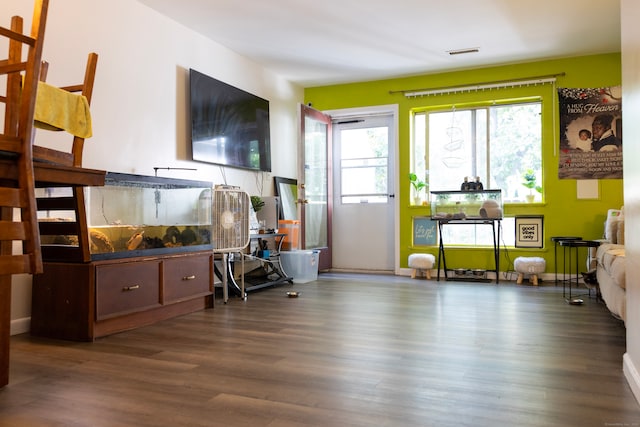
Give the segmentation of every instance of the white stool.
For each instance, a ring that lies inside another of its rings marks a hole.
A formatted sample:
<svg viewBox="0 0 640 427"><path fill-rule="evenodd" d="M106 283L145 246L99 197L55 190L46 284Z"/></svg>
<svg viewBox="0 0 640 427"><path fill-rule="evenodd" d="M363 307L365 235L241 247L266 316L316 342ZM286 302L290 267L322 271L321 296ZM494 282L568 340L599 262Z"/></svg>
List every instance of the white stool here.
<svg viewBox="0 0 640 427"><path fill-rule="evenodd" d="M514 261L514 267L515 271L519 273L517 279L517 284L521 284L523 280L525 274L530 274L532 284L536 286L538 285L538 275L544 272L546 267L546 263L544 259L540 257L517 257Z"/></svg>
<svg viewBox="0 0 640 427"><path fill-rule="evenodd" d="M417 273L424 273L427 279L431 279L431 269L433 268L435 261L435 256L431 254L414 253L416 254L410 254L408 258L408 266L412 269L412 273L411 278L415 278Z"/></svg>

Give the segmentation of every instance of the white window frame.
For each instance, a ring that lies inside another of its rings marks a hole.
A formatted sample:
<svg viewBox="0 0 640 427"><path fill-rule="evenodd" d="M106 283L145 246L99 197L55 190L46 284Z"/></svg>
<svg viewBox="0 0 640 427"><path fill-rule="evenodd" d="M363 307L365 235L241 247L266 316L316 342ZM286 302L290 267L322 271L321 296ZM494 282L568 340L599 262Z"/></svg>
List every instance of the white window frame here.
<svg viewBox="0 0 640 427"><path fill-rule="evenodd" d="M425 178L429 183L431 174L429 167L429 114L450 111L455 111L452 106L417 110L412 115L412 121L413 133L411 155L411 171L419 175L424 171ZM537 104L539 108L540 120L539 124L540 128L540 144L538 176L538 183L542 183L542 101L538 99L527 99L522 101L494 102L490 105L482 104L460 108L460 112L471 110L479 110L483 109L487 111L487 147L491 146L490 132L491 120L491 107L516 106L526 104ZM515 217L505 217L501 222L501 243L510 246L515 246ZM467 242L458 241L450 236L446 238L448 246L492 246L493 242L490 238L478 240L477 236L487 234L478 229L473 234L473 243L469 243L467 232L466 237ZM528 191L523 185L517 198L502 194L504 204L519 203L525 203L524 196ZM490 176L489 150L485 153L487 158L486 174L479 174L487 189L494 189ZM456 190L460 188L429 188L433 190ZM539 203L543 200L544 194L537 194ZM484 153L477 153L478 157ZM476 174L475 170L471 172Z"/></svg>

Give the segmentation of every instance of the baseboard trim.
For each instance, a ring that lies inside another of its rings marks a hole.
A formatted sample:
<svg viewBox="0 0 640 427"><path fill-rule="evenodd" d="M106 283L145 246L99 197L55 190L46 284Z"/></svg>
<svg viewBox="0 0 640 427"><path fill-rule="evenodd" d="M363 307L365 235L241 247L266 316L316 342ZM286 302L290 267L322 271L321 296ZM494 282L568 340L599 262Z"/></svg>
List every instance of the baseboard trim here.
<svg viewBox="0 0 640 427"><path fill-rule="evenodd" d="M328 271L331 273L348 273L365 274L388 275L395 275L395 272L391 270L381 270L359 269L346 269L336 268L332 268Z"/></svg>
<svg viewBox="0 0 640 427"><path fill-rule="evenodd" d="M538 279L545 285L551 284L555 284L555 273L542 273L544 274L538 275ZM512 271L506 272L500 272L500 281L511 282L515 282L518 274ZM400 268L398 274L398 275L403 276L411 276L412 269L408 268ZM487 272L487 278L495 281L495 272ZM432 278L435 278L437 275L437 270L432 268L431 273ZM440 270L441 277L444 277L444 271Z"/></svg>
<svg viewBox="0 0 640 427"><path fill-rule="evenodd" d="M640 375L638 371L634 365L632 359L626 352L623 356L623 372L632 391L635 397L640 405Z"/></svg>
<svg viewBox="0 0 640 427"><path fill-rule="evenodd" d="M29 316L25 318L11 320L10 325L10 335L16 335L29 332L30 330L30 324L31 320Z"/></svg>

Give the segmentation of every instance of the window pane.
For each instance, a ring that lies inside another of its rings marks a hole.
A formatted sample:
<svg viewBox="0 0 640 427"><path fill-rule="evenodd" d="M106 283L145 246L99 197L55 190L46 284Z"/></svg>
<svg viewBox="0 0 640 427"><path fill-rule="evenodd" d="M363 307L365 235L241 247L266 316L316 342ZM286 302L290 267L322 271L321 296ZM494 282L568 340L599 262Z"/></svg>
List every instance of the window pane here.
<svg viewBox="0 0 640 427"><path fill-rule="evenodd" d="M341 140L349 143L342 143L340 147L341 153L341 199L343 203L388 203L388 164L387 127L373 127L375 128L347 129L341 131Z"/></svg>
<svg viewBox="0 0 640 427"><path fill-rule="evenodd" d="M379 167L365 167L347 168L343 167L341 178L342 186L341 191L342 195L369 194L387 194L387 175L387 170L386 165Z"/></svg>
<svg viewBox="0 0 640 427"><path fill-rule="evenodd" d="M414 166L410 172L414 172L418 174L418 176L422 178L421 172L429 170L426 162L427 156L427 143L426 132L427 128L426 123L427 114L419 114L414 117L414 140L411 163ZM425 175L429 175L426 172Z"/></svg>
<svg viewBox="0 0 640 427"><path fill-rule="evenodd" d="M366 157L382 157L386 158L388 156L387 145L387 137L388 127L377 127L375 128L353 129L342 131L341 140L350 142L347 144L341 144L341 159L354 159Z"/></svg>
<svg viewBox="0 0 640 427"><path fill-rule="evenodd" d="M541 103L527 103L463 110L458 110L417 114L414 123L417 140L415 144L419 153L421 142L420 138L426 125L425 115L428 119L428 141L430 190L457 190L465 177L473 178L479 176L486 189L502 189L504 202L524 202L529 190L522 186L522 177L529 168L536 172L538 183L542 182L541 171L542 161L541 144ZM420 174L418 155L413 168ZM540 201L542 196L534 191Z"/></svg>
<svg viewBox="0 0 640 427"><path fill-rule="evenodd" d="M488 113L488 109L479 109L475 111L475 127L474 131L475 139L475 170L472 171L471 176L475 177L479 176L481 181L486 189L491 189L498 188L490 177L489 170L489 134L488 135L489 124L487 119Z"/></svg>
<svg viewBox="0 0 640 427"><path fill-rule="evenodd" d="M481 246L493 247L494 242L492 233L493 229L489 224L457 224L456 225L444 226L442 238L446 245L458 245ZM497 237L497 228L500 227L500 241L496 243L501 246L514 246L515 242L515 217L504 217L500 223L496 223L496 239Z"/></svg>
<svg viewBox="0 0 640 427"><path fill-rule="evenodd" d="M431 191L459 189L464 176L469 176L472 169L472 128L471 124L472 114L470 110L463 111L452 111L432 113L428 115L429 172L430 188Z"/></svg>
<svg viewBox="0 0 640 427"><path fill-rule="evenodd" d="M541 103L494 107L491 110L490 128L491 132L491 177L493 188L501 188L503 201L525 201L525 196L530 191L522 185L523 177L528 168L537 172L537 182L541 183ZM540 201L542 196L534 191Z"/></svg>

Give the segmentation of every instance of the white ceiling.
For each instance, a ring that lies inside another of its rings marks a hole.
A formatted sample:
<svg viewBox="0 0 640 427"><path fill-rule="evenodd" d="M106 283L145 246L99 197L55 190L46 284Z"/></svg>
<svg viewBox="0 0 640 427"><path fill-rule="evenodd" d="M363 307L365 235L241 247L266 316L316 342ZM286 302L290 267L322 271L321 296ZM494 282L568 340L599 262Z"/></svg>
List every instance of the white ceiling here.
<svg viewBox="0 0 640 427"><path fill-rule="evenodd" d="M504 64L620 51L620 0L284 0L138 0L146 5L242 55L305 87L407 76ZM480 52L451 56L446 51L478 47Z"/></svg>

